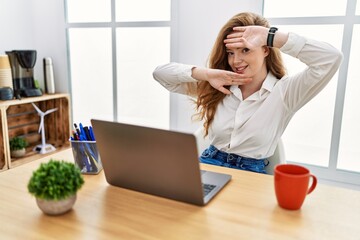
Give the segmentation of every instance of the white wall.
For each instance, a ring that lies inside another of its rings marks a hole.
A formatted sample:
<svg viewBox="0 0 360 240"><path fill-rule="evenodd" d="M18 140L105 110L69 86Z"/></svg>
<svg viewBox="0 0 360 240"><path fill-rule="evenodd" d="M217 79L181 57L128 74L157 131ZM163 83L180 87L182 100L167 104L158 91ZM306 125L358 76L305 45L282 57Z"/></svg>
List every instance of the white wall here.
<svg viewBox="0 0 360 240"><path fill-rule="evenodd" d="M33 7L34 31L36 39L36 48L38 51L38 67L41 73L42 80L43 78L43 66L42 59L45 57L51 57L53 61L55 84L55 88L57 92L69 92L69 86L70 86L68 77L67 56L65 21L64 1L62 0L51 1L47 0L31 0Z"/></svg>
<svg viewBox="0 0 360 240"><path fill-rule="evenodd" d="M54 66L55 87L57 92L69 92L69 87L66 54L67 54L66 47L64 8L64 1L32 0L0 0L0 54L5 54L5 51L28 49L32 49L37 50L37 59L34 72L34 77L39 80L40 86L44 87L43 78L43 66L42 59L45 57L52 57Z"/></svg>
<svg viewBox="0 0 360 240"><path fill-rule="evenodd" d="M208 57L219 30L231 17L240 12L250 11L260 14L262 13L262 0L254 0L250 1L246 0L178 0L178 23L177 42L174 47L178 48L174 51L177 56L173 56L173 60L182 63L205 66ZM171 128L181 131L191 132L201 125L199 122L194 122L190 119L194 112L193 110L195 105L189 101L186 97L175 94L172 94Z"/></svg>
<svg viewBox="0 0 360 240"><path fill-rule="evenodd" d="M32 10L31 1L21 0L17 1L9 0L0 0L0 54L5 54L5 51L12 50L15 48L20 49L30 49L34 47L34 40L32 32Z"/></svg>

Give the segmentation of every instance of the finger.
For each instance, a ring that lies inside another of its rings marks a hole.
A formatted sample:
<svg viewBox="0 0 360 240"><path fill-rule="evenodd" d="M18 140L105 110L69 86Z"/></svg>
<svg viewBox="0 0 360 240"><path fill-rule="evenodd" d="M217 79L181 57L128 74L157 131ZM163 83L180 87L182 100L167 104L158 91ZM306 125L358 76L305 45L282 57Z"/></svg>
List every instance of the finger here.
<svg viewBox="0 0 360 240"><path fill-rule="evenodd" d="M225 46L228 48L249 48L249 49L253 48L253 45L248 42L245 38L239 38L238 41L235 42L225 43Z"/></svg>
<svg viewBox="0 0 360 240"><path fill-rule="evenodd" d="M225 94L229 95L230 93L231 95L231 91L230 91L224 87L222 87L222 86L218 88L218 90Z"/></svg>
<svg viewBox="0 0 360 240"><path fill-rule="evenodd" d="M226 82L226 85L243 85L248 83L253 79L249 77L245 77L243 74L233 73L235 72L231 72L227 73L225 78Z"/></svg>
<svg viewBox="0 0 360 240"><path fill-rule="evenodd" d="M246 27L242 27L238 26L239 27L234 27L233 30L236 31L241 32L245 32L246 31Z"/></svg>
<svg viewBox="0 0 360 240"><path fill-rule="evenodd" d="M237 32L229 34L228 33L227 38L238 38L243 36L243 33Z"/></svg>
<svg viewBox="0 0 360 240"><path fill-rule="evenodd" d="M227 72L224 78L226 80L231 82L236 81L238 81L244 79L244 75L242 74L237 73L233 72L229 72L231 71Z"/></svg>
<svg viewBox="0 0 360 240"><path fill-rule="evenodd" d="M248 83L253 79L251 78L244 78L240 79L234 79L231 84L232 85L244 85Z"/></svg>
<svg viewBox="0 0 360 240"><path fill-rule="evenodd" d="M231 43L225 43L225 47L228 48L232 49L237 48L243 48L247 47L243 40L241 38L239 41Z"/></svg>
<svg viewBox="0 0 360 240"><path fill-rule="evenodd" d="M239 79L243 76L242 75L231 71L226 71L225 78L227 79L231 79L229 80L234 79Z"/></svg>
<svg viewBox="0 0 360 240"><path fill-rule="evenodd" d="M238 38L230 38L224 39L224 43L233 43L241 41L242 38L240 37L236 37Z"/></svg>

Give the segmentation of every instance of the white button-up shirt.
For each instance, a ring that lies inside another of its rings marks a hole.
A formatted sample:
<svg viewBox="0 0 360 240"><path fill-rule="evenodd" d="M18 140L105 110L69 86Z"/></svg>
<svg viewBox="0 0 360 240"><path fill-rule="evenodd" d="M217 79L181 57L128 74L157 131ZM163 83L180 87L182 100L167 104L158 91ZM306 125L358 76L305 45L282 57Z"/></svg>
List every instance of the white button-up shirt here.
<svg viewBox="0 0 360 240"><path fill-rule="evenodd" d="M240 88L233 86L229 87L232 94L226 96L217 108L213 122L209 129L209 138L212 145L225 152L237 154L241 156L259 159L272 156L276 148L278 141L292 117L296 112L323 89L339 68L342 58L342 53L337 49L326 43L305 38L290 32L288 40L280 50L284 53L297 58L309 67L293 76L285 76L279 80L269 73L263 83L261 89L244 100ZM169 63L156 68L153 74L157 81L170 91L195 97L197 80L191 77L193 65L188 65L176 63Z"/></svg>

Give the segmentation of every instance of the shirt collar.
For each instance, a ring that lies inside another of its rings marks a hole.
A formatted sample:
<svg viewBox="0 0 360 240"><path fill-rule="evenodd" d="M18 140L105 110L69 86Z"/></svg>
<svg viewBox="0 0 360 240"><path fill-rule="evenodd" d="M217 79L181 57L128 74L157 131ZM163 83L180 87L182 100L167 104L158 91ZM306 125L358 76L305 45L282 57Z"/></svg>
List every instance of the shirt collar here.
<svg viewBox="0 0 360 240"><path fill-rule="evenodd" d="M269 72L265 80L262 85L261 89L260 90L260 95L263 95L266 91L271 92L278 80L271 72Z"/></svg>
<svg viewBox="0 0 360 240"><path fill-rule="evenodd" d="M271 72L269 72L264 81L259 91L256 92L250 96L247 100L254 100L261 99L267 92L271 92L278 80ZM237 96L241 95L241 90L238 88L239 87L234 85L230 87L230 91Z"/></svg>

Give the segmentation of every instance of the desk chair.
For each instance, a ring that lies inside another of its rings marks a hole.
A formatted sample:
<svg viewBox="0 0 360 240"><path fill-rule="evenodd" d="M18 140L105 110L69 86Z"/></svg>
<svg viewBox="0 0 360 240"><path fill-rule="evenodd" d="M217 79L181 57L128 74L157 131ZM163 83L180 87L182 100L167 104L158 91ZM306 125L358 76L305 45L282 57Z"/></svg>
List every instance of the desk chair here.
<svg viewBox="0 0 360 240"><path fill-rule="evenodd" d="M285 151L283 143L281 139L280 139L277 146L273 156L272 156L268 158L269 163L265 168L267 173L271 175L275 174L274 173L274 169L275 165L286 162L285 159ZM201 127L196 130L194 134L196 137L198 152L200 155L210 144L209 139L206 137L204 138L203 128Z"/></svg>

